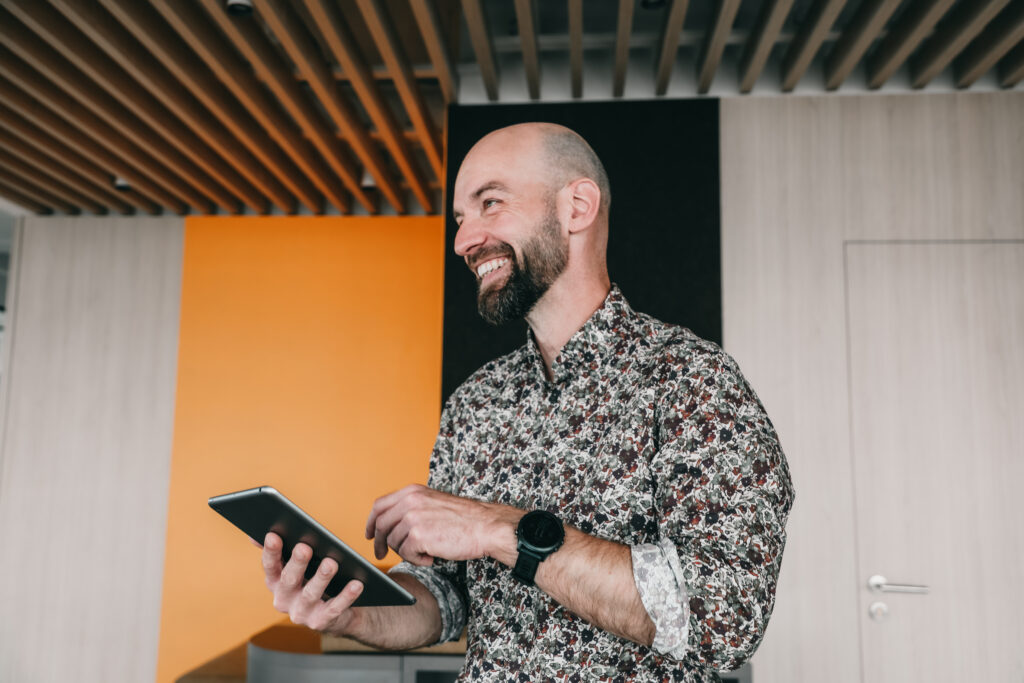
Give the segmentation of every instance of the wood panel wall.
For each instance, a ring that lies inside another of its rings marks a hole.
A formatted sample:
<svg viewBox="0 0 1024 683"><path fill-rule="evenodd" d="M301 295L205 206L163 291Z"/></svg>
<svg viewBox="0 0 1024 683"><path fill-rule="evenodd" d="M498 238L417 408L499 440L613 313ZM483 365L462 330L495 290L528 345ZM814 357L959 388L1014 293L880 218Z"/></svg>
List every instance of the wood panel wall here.
<svg viewBox="0 0 1024 683"><path fill-rule="evenodd" d="M5 338L0 479L0 681L147 681L155 676L176 369L183 228L181 218L30 218L17 231L8 303L10 334Z"/></svg>
<svg viewBox="0 0 1024 683"><path fill-rule="evenodd" d="M754 677L759 683L822 680L845 683L861 682L858 620L867 607L864 577L857 573L846 353L843 244L860 240L992 240L1024 237L1024 93L1009 93L723 99L721 106L722 226L724 347L736 358L763 400L782 437L797 491L774 616L763 644L753 659Z"/></svg>

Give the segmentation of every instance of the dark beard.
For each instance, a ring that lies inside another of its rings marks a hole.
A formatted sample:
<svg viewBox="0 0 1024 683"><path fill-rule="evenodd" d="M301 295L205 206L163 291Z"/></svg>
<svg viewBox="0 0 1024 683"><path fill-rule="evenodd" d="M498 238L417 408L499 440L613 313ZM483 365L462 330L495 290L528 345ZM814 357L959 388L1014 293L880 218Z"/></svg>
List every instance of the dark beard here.
<svg viewBox="0 0 1024 683"><path fill-rule="evenodd" d="M510 247L508 253L510 273L504 285L492 288L484 292L478 288L478 311L485 321L496 326L525 317L564 270L568 259L568 249L561 239L561 225L552 207L538 228L537 234L522 247L522 268Z"/></svg>

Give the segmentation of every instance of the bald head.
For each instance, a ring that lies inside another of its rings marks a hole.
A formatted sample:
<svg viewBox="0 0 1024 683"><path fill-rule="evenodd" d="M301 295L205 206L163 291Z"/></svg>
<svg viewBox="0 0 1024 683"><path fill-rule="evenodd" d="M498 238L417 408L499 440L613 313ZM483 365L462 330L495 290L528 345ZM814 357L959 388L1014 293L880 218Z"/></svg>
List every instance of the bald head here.
<svg viewBox="0 0 1024 683"><path fill-rule="evenodd" d="M540 170L550 193L557 191L569 183L580 178L588 178L596 184L600 191L600 213L606 220L611 199L610 184L603 164L588 143L578 134L565 126L544 122L530 122L510 126L493 131L476 143L467 156L467 160L477 151L483 151L495 146L507 146L522 152L530 152L532 164Z"/></svg>

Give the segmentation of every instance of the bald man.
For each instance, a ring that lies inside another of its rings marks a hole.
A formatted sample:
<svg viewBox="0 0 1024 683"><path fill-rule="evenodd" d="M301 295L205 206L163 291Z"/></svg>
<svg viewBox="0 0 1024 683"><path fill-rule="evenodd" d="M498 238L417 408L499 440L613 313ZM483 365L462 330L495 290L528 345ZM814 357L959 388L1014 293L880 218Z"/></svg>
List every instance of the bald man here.
<svg viewBox="0 0 1024 683"><path fill-rule="evenodd" d="M280 539L271 534L264 543L263 564L276 607L301 624L384 648L403 649L456 639L468 628L467 656L460 681L717 681L716 671L737 667L755 651L771 614L793 492L785 458L762 405L729 355L686 330L633 311L608 274L606 262L610 192L607 173L589 145L571 129L537 122L500 129L479 140L462 162L454 188L455 248L477 281L479 314L495 325L524 316L530 331L525 346L478 369L447 401L430 463L429 487L413 485L376 500L365 528L379 559L392 547L404 560L391 574L418 599L412 607L351 608L362 586L356 581L327 603L319 599L338 567L328 558L308 584L302 581L312 551L300 544L282 568Z"/></svg>

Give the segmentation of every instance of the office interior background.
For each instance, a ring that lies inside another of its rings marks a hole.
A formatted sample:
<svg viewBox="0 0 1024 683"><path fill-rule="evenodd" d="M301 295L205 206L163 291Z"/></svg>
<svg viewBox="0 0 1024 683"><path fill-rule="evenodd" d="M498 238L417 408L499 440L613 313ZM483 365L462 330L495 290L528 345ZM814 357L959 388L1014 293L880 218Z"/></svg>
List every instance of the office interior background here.
<svg viewBox="0 0 1024 683"><path fill-rule="evenodd" d="M1024 540L1016 491L1024 477L1024 39L1024 1L993 0L252 0L253 12L231 13L223 0L0 0L0 263L4 288L0 369L0 681L243 680L248 641L282 622L267 596L256 549L205 505L209 495L272 483L365 554L361 528L373 498L413 481L423 482L440 409L447 328L445 186L451 122L472 108L551 104L563 113L600 103L678 106L681 100L717 102L717 296L721 341L758 392L780 434L797 489L773 619L747 674L759 682L1024 681ZM691 222L680 212L628 249L656 251ZM626 147L646 124L636 115L606 122ZM666 142L681 133L663 125Z"/></svg>

